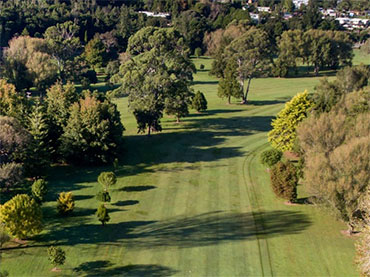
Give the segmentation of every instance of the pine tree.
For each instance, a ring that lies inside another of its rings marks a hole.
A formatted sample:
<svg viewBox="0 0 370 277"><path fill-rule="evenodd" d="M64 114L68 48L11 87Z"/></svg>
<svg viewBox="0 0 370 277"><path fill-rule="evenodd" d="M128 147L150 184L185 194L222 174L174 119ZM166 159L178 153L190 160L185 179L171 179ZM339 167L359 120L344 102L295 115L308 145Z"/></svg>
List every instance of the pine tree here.
<svg viewBox="0 0 370 277"><path fill-rule="evenodd" d="M35 177L46 176L46 171L49 167L51 162L51 155L52 149L49 144L49 127L47 121L46 113L43 106L38 102L33 111L29 117L29 132L33 138L28 151L28 160L26 164L26 170L31 176Z"/></svg>
<svg viewBox="0 0 370 277"><path fill-rule="evenodd" d="M42 203L47 192L47 185L46 181L42 179L35 180L32 186L32 195L35 200L39 203Z"/></svg>
<svg viewBox="0 0 370 277"><path fill-rule="evenodd" d="M227 98L228 100L228 104L230 104L231 97L239 98L243 97L241 88L237 78L237 69L235 63L229 63L226 67L224 74L224 77L220 80L218 88L218 96L221 98Z"/></svg>
<svg viewBox="0 0 370 277"><path fill-rule="evenodd" d="M207 101L203 93L199 91L198 91L193 98L192 103L192 108L199 112L207 110Z"/></svg>

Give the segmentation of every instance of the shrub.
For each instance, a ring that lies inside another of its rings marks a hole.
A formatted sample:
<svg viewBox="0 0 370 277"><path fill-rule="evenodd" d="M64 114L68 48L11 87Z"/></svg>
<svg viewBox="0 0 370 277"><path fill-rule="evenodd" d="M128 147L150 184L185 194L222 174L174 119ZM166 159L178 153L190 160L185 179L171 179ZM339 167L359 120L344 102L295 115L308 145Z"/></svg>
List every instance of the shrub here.
<svg viewBox="0 0 370 277"><path fill-rule="evenodd" d="M12 162L11 163L7 163L0 165L0 188L3 189L8 189L12 187L14 187L21 183L23 180L23 167L21 164Z"/></svg>
<svg viewBox="0 0 370 277"><path fill-rule="evenodd" d="M105 202L110 202L111 200L111 199L110 195L108 191L102 190L104 191L100 191L96 194L96 198L98 201Z"/></svg>
<svg viewBox="0 0 370 277"><path fill-rule="evenodd" d="M116 176L113 172L101 172L99 176L98 175L98 180L99 184L100 184L106 189L113 185L115 185L117 181Z"/></svg>
<svg viewBox="0 0 370 277"><path fill-rule="evenodd" d="M295 167L292 163L288 162L284 163L279 161L272 169L270 174L272 188L276 196L281 198L286 199L292 202L297 199L297 191L296 186L297 188L298 180L297 173Z"/></svg>
<svg viewBox="0 0 370 277"><path fill-rule="evenodd" d="M98 208L96 215L97 215L99 222L100 220L103 226L104 226L106 222L107 222L111 219L110 218L108 214L108 212L104 204L101 204Z"/></svg>
<svg viewBox="0 0 370 277"><path fill-rule="evenodd" d="M35 181L34 182L31 189L32 189L32 195L36 202L41 203L42 203L47 192L47 183L46 181L42 179L39 179Z"/></svg>
<svg viewBox="0 0 370 277"><path fill-rule="evenodd" d="M6 231L12 236L17 237L15 238L23 239L36 234L40 232L41 230L42 212L40 207L33 198L25 194L18 194L10 200L0 207L0 217L1 221L5 226Z"/></svg>
<svg viewBox="0 0 370 277"><path fill-rule="evenodd" d="M194 54L198 59L202 54L202 49L199 47L194 50Z"/></svg>
<svg viewBox="0 0 370 277"><path fill-rule="evenodd" d="M65 251L63 250L59 247L50 246L47 250L48 256L48 258L52 265L57 266L63 265L65 262L66 257L65 256Z"/></svg>
<svg viewBox="0 0 370 277"><path fill-rule="evenodd" d="M59 194L59 198L57 200L57 206L58 212L62 215L67 215L73 212L73 211L75 204L73 197L72 192L62 192Z"/></svg>
<svg viewBox="0 0 370 277"><path fill-rule="evenodd" d="M270 149L272 150L267 150L262 153L260 159L261 163L269 167L271 167L277 163L278 162L279 162L282 156L282 152L276 149Z"/></svg>
<svg viewBox="0 0 370 277"><path fill-rule="evenodd" d="M192 108L199 112L207 110L207 101L203 93L199 91L198 91L193 98L192 103Z"/></svg>
<svg viewBox="0 0 370 277"><path fill-rule="evenodd" d="M204 70L205 68L204 64L200 64L200 70Z"/></svg>

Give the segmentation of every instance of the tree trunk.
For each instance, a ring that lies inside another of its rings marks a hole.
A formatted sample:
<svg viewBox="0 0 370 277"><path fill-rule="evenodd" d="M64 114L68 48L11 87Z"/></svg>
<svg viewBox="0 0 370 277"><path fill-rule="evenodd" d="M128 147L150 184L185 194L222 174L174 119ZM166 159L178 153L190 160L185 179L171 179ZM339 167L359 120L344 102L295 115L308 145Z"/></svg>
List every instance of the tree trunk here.
<svg viewBox="0 0 370 277"><path fill-rule="evenodd" d="M176 123L180 123L180 119L178 115L176 118Z"/></svg>
<svg viewBox="0 0 370 277"><path fill-rule="evenodd" d="M148 129L148 136L152 135L151 134L151 126L149 124Z"/></svg>
<svg viewBox="0 0 370 277"><path fill-rule="evenodd" d="M250 87L250 82L251 84L252 77L250 77L249 76L248 81L246 92L244 96L243 97L243 104L247 104L247 99Z"/></svg>
<svg viewBox="0 0 370 277"><path fill-rule="evenodd" d="M231 104L231 96L228 96L228 104Z"/></svg>

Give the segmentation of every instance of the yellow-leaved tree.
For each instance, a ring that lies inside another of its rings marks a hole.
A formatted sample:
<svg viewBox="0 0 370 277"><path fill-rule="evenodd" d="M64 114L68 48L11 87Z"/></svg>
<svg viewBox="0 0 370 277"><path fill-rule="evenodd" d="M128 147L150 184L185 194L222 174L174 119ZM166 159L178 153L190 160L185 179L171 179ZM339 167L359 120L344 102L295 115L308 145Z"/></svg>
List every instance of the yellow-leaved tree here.
<svg viewBox="0 0 370 277"><path fill-rule="evenodd" d="M296 130L299 123L305 119L313 106L313 102L314 101L310 100L308 92L304 91L303 93L299 93L286 103L284 109L279 112L276 118L272 121L272 125L273 129L268 133L268 139L272 146L277 149L281 151L288 151L292 150L297 136Z"/></svg>

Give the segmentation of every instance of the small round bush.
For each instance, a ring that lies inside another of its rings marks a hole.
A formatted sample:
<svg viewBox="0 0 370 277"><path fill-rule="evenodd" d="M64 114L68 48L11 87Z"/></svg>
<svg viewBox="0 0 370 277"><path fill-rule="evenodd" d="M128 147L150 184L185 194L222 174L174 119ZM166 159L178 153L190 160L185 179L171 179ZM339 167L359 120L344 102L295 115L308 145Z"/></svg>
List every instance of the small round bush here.
<svg viewBox="0 0 370 277"><path fill-rule="evenodd" d="M105 189L107 189L112 186L116 184L117 181L116 176L114 173L115 172L101 172L99 176L98 177L98 183L102 185Z"/></svg>
<svg viewBox="0 0 370 277"><path fill-rule="evenodd" d="M271 167L277 163L278 162L279 162L282 156L282 152L276 149L269 149L271 150L267 150L262 153L260 159L261 163L269 167Z"/></svg>
<svg viewBox="0 0 370 277"><path fill-rule="evenodd" d="M96 194L96 198L98 201L105 202L110 202L111 200L111 199L110 195L108 191L102 190L104 191L100 191Z"/></svg>
<svg viewBox="0 0 370 277"><path fill-rule="evenodd" d="M59 247L50 246L47 250L48 255L50 263L56 267L56 266L60 266L64 264L65 262L66 257L65 256L65 251L63 250Z"/></svg>
<svg viewBox="0 0 370 277"><path fill-rule="evenodd" d="M204 64L200 64L200 70L204 70L205 67Z"/></svg>
<svg viewBox="0 0 370 277"><path fill-rule="evenodd" d="M32 196L39 204L42 203L47 192L47 183L46 181L42 179L35 180L31 188L32 190Z"/></svg>
<svg viewBox="0 0 370 277"><path fill-rule="evenodd" d="M279 161L272 169L270 173L271 182L272 188L276 196L291 201L289 202L294 202L297 197L297 186L298 182L297 171L295 167L292 163L288 162L284 163Z"/></svg>

